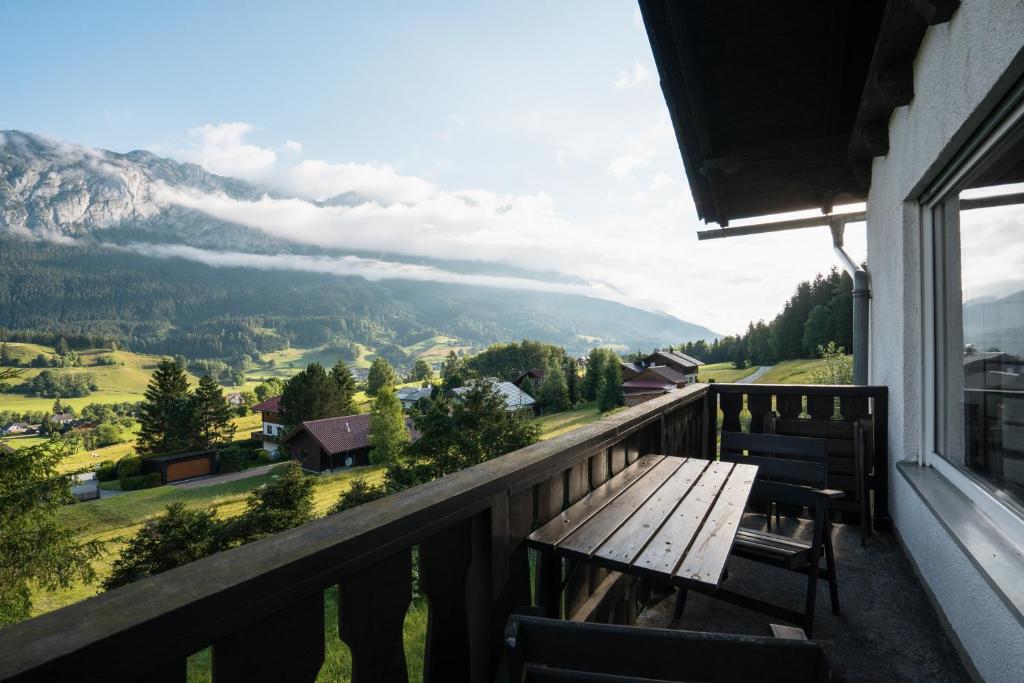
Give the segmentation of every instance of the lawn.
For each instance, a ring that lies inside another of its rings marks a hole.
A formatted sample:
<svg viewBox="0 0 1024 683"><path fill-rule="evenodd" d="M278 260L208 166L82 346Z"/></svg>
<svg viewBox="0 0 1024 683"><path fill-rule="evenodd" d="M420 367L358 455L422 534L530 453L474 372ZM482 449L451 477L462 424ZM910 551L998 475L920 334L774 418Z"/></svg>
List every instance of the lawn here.
<svg viewBox="0 0 1024 683"><path fill-rule="evenodd" d="M735 382L754 373L758 368L754 366L741 369L736 369L732 362L727 362L723 363L711 364L699 367L698 372L698 382L707 382L712 379L716 382L727 383Z"/></svg>
<svg viewBox="0 0 1024 683"><path fill-rule="evenodd" d="M228 518L240 514L244 509L246 497L251 490L267 482L272 475L264 474L247 479L189 489L173 486L166 486L123 494L94 501L66 506L58 512L61 525L75 530L80 540L101 540L107 543L104 554L93 563L100 580L108 574L126 539L130 537L148 520L160 514L170 502L180 500L190 507L214 510L220 518ZM316 515L323 515L355 478L365 478L376 483L382 479L383 473L380 468L367 467L318 476L314 490L314 506ZM41 614L84 599L96 593L98 589L98 583L92 586L77 583L66 590L50 593L38 591L33 595L33 614Z"/></svg>
<svg viewBox="0 0 1024 683"><path fill-rule="evenodd" d="M541 439L545 440L574 430L598 420L602 417L602 413L598 410L596 402L588 402L575 409L543 416L536 418L536 422L542 427Z"/></svg>
<svg viewBox="0 0 1024 683"><path fill-rule="evenodd" d="M111 351L103 349L89 349L78 352L82 363L82 367L60 368L22 368L22 376L13 382L15 384L35 376L45 369L61 374L90 373L96 378L99 390L83 397L60 399L77 410L91 403L136 402L142 400L144 391L152 373L160 359L159 356L137 354L125 351ZM0 409L22 412L29 411L51 411L55 399L29 396L15 393L0 394ZM54 357L53 349L39 345L9 342L8 347L15 356L27 363L40 352L49 357ZM118 362L114 365L94 365L100 356L111 356ZM196 384L198 378L188 373L190 384Z"/></svg>
<svg viewBox="0 0 1024 683"><path fill-rule="evenodd" d="M792 384L813 383L812 372L824 366L825 361L821 359L799 359L795 360L784 361L774 366L763 375L757 379L755 383L762 384Z"/></svg>

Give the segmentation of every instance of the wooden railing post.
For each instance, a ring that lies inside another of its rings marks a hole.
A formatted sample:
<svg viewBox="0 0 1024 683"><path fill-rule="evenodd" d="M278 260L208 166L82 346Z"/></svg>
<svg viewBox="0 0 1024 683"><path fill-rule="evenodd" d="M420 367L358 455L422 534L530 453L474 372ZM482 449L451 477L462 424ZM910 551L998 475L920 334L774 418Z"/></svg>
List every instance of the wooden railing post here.
<svg viewBox="0 0 1024 683"><path fill-rule="evenodd" d="M406 549L341 581L339 585L339 636L350 648L352 659L352 683L407 683L408 677L403 640L403 626L411 599L411 549Z"/></svg>
<svg viewBox="0 0 1024 683"><path fill-rule="evenodd" d="M471 558L471 530L469 520L464 520L424 541L419 547L419 582L428 603L428 620L424 666L424 683L459 682L470 681L469 650L469 630L467 616L466 584Z"/></svg>

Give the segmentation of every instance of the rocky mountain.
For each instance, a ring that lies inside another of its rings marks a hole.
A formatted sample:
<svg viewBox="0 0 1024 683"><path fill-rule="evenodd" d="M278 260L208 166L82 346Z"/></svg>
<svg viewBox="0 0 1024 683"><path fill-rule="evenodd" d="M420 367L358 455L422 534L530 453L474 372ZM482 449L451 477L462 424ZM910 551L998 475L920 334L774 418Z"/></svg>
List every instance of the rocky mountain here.
<svg viewBox="0 0 1024 683"><path fill-rule="evenodd" d="M177 162L146 151L119 153L71 145L19 131L0 131L0 325L14 330L55 331L111 337L163 354L204 339L192 353L212 356L230 356L232 348L212 341L217 331L239 324L247 336L270 341L250 343L247 354L288 343L313 345L347 340L375 347L414 344L418 335L450 334L477 345L531 336L579 350L598 342L637 348L719 336L705 328L668 316L588 297L394 280L370 282L360 278L292 271L274 273L150 257L138 244L173 245L256 254L321 254L316 248L281 242L266 234L164 200L167 189L223 194L237 200L255 200L271 192L239 180L215 175L194 164ZM350 192L318 203L324 206L358 206L363 200ZM481 264L444 262L445 269L479 273ZM425 261L389 255L393 260L421 264Z"/></svg>

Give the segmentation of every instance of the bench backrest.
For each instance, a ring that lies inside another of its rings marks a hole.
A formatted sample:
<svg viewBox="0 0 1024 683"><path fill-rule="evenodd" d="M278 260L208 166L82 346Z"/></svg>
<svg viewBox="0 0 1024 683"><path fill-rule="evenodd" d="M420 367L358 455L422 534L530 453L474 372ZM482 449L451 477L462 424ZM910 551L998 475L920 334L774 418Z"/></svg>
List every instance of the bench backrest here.
<svg viewBox="0 0 1024 683"><path fill-rule="evenodd" d="M821 439L732 432L722 433L720 457L721 461L758 465L758 474L751 492L752 497L769 499L781 502L814 507L818 498L809 489L827 489L828 475L826 442Z"/></svg>
<svg viewBox="0 0 1024 683"><path fill-rule="evenodd" d="M829 665L821 645L817 642L601 624L569 622L530 616L512 615L506 627L504 661L499 680L518 681L526 680L709 681L807 682L829 680ZM603 674L606 678L586 674Z"/></svg>

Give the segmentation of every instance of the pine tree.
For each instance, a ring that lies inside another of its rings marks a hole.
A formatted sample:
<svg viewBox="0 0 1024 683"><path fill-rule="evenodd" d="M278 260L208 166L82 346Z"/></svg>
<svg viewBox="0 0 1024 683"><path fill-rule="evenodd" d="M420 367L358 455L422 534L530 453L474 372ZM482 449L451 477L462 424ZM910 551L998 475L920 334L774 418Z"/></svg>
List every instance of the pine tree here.
<svg viewBox="0 0 1024 683"><path fill-rule="evenodd" d="M348 366L339 360L332 368L330 374L332 379L336 385L339 393L338 399L340 404L340 415L345 415L354 414L356 411L354 400L354 396L356 392L356 382Z"/></svg>
<svg viewBox="0 0 1024 683"><path fill-rule="evenodd" d="M191 441L189 412L189 391L187 378L183 369L171 359L165 359L160 361L148 384L139 413L140 430L137 442L137 449L143 453L166 453L187 448Z"/></svg>
<svg viewBox="0 0 1024 683"><path fill-rule="evenodd" d="M10 454L0 455L0 577L0 627L29 618L32 610L32 600L38 590L51 591L68 588L76 581L91 582L95 577L92 561L104 551L103 543L96 541L83 542L60 516L69 503L75 503L70 491L74 478L73 472L62 473L59 466L68 454L58 441L49 441L36 446L22 448Z"/></svg>
<svg viewBox="0 0 1024 683"><path fill-rule="evenodd" d="M386 385L379 390L372 406L369 423L370 428L369 441L371 446L370 459L373 464L390 464L399 460L404 454L406 447L411 441L401 404L396 395L393 385Z"/></svg>
<svg viewBox="0 0 1024 683"><path fill-rule="evenodd" d="M234 411L225 397L219 384L208 375L204 375L191 399L191 420L193 431L194 446L205 449L230 442L236 429L232 419Z"/></svg>
<svg viewBox="0 0 1024 683"><path fill-rule="evenodd" d="M567 394L570 407L574 406L579 402L581 397L580 382L576 361L572 357L567 357L563 366L567 384Z"/></svg>
<svg viewBox="0 0 1024 683"><path fill-rule="evenodd" d="M422 359L418 359L414 364L413 370L411 374L411 381L424 383L426 385L433 381L434 377L434 373L429 363Z"/></svg>
<svg viewBox="0 0 1024 683"><path fill-rule="evenodd" d="M6 341L0 344L0 366L11 366L15 365L13 356Z"/></svg>
<svg viewBox="0 0 1024 683"><path fill-rule="evenodd" d="M394 370L385 358L378 356L373 362L369 370L367 378L367 387L366 391L369 396L374 396L386 386L394 386L397 382L397 377Z"/></svg>
<svg viewBox="0 0 1024 683"><path fill-rule="evenodd" d="M588 356L583 384L583 395L586 400L594 400L597 398L598 388L602 375L603 368L608 355L605 349L595 348L590 351Z"/></svg>
<svg viewBox="0 0 1024 683"><path fill-rule="evenodd" d="M343 411L349 406L342 399L338 384L324 369L319 363L311 363L302 371L290 378L284 387L281 400L281 415L286 424L294 426L304 421L351 414Z"/></svg>
<svg viewBox="0 0 1024 683"><path fill-rule="evenodd" d="M606 362L602 368L598 389L597 399L599 409L603 412L624 404L621 369L618 362Z"/></svg>
<svg viewBox="0 0 1024 683"><path fill-rule="evenodd" d="M569 406L568 390L566 380L561 367L558 363L551 362L546 369L539 393L539 402L545 411L557 412L566 410Z"/></svg>

